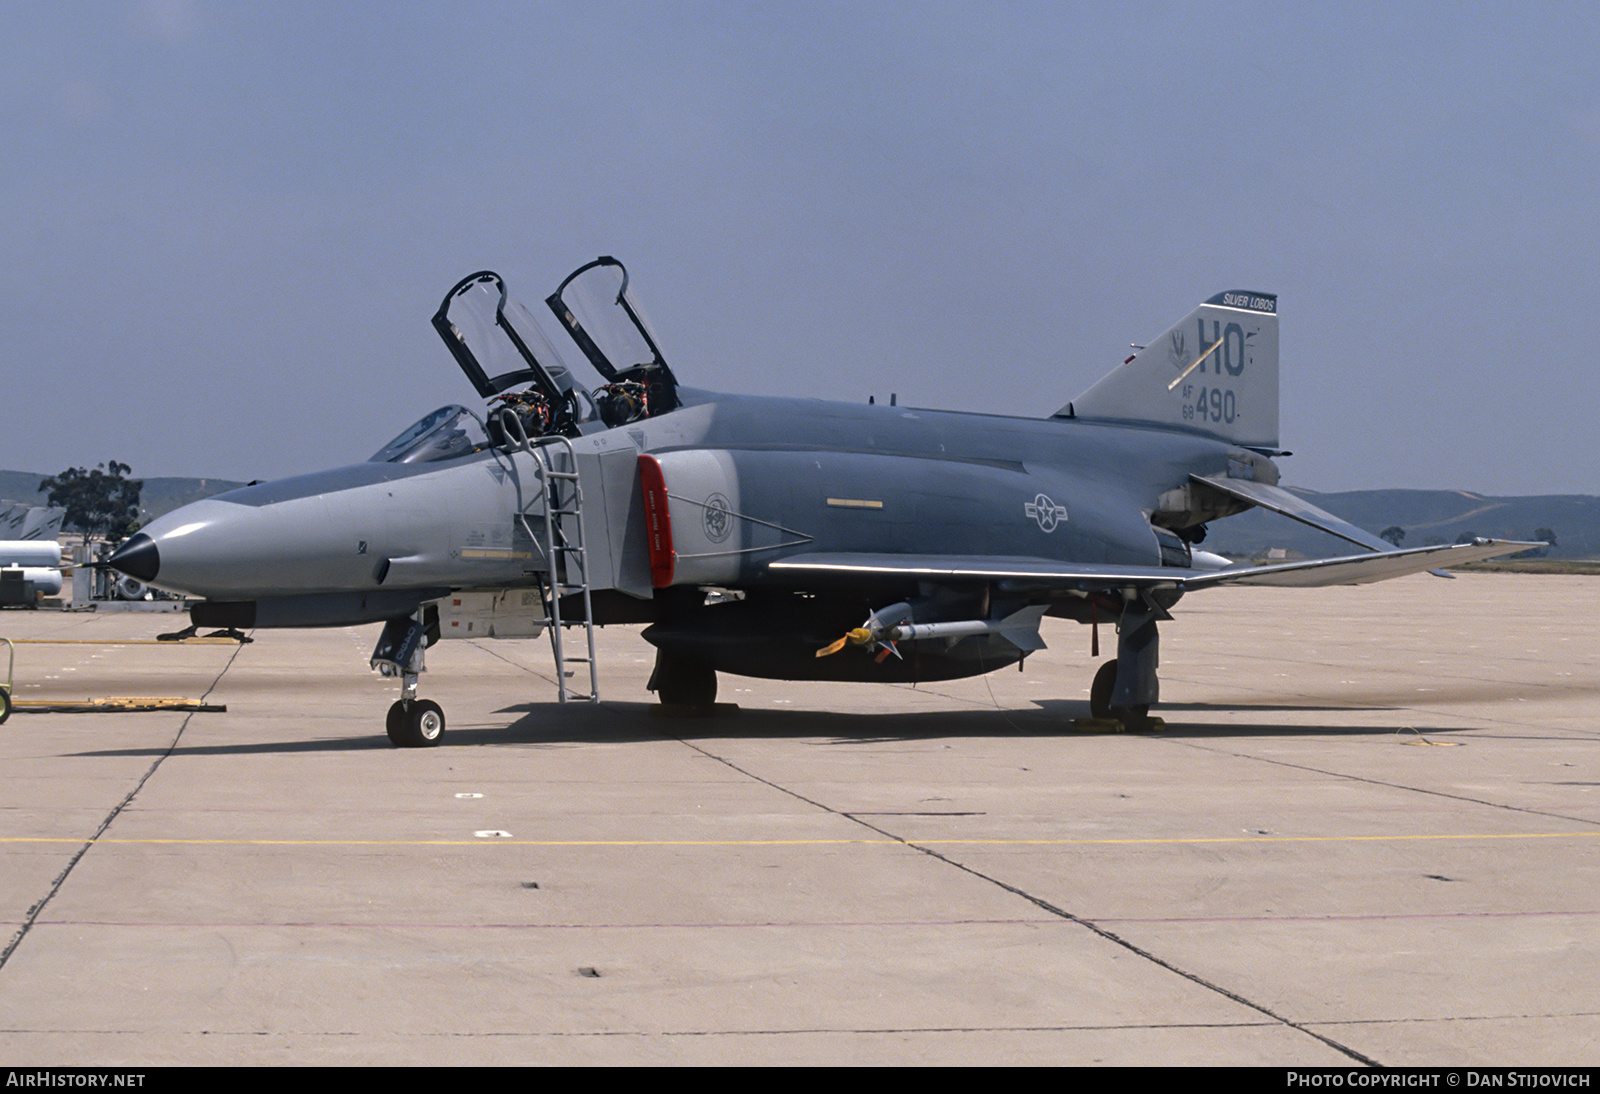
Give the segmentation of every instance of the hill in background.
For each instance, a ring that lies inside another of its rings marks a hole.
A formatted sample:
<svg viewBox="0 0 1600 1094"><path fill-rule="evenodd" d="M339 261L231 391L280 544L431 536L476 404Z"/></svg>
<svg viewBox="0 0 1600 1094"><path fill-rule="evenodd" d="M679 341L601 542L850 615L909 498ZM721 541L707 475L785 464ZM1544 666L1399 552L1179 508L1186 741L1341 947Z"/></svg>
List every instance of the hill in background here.
<svg viewBox="0 0 1600 1094"><path fill-rule="evenodd" d="M185 504L245 485L244 483L229 480L166 477L144 479L141 494L141 517L146 522ZM47 504L47 496L37 490L39 483L50 476L44 473L0 471L0 499L43 506Z"/></svg>

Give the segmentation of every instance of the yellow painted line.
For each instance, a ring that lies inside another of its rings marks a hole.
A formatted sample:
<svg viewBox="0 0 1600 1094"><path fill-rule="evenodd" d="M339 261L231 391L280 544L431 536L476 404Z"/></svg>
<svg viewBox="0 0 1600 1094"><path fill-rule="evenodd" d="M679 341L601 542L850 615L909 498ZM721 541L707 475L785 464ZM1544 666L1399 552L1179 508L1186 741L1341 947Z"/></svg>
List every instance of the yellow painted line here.
<svg viewBox="0 0 1600 1094"><path fill-rule="evenodd" d="M103 837L99 840L65 837L0 837L0 844L59 844L82 845L88 843L134 845L256 846L407 847L472 846L484 845L535 847L600 847L785 846L866 845L905 846L900 841L881 839L800 840L662 840L529 840L481 838L465 840L346 840L156 838L119 838Z"/></svg>
<svg viewBox="0 0 1600 1094"><path fill-rule="evenodd" d="M237 640L228 638L197 637L179 640L165 641L153 639L13 639L15 645L78 645L111 646L144 645L175 646L204 644L238 646Z"/></svg>
<svg viewBox="0 0 1600 1094"><path fill-rule="evenodd" d="M883 500L869 499L839 498L830 497L826 499L826 504L830 507L873 509L880 510L884 508Z"/></svg>
<svg viewBox="0 0 1600 1094"><path fill-rule="evenodd" d="M183 697L149 697L127 696L118 697L71 699L14 699L13 707L24 710L67 713L104 711L109 712L142 712L172 710L219 712L227 710L224 705L204 703L200 700Z"/></svg>
<svg viewBox="0 0 1600 1094"><path fill-rule="evenodd" d="M18 705L30 704L37 705L61 703L75 705L125 705L148 704L153 705L192 704L199 701L191 698L168 696L114 696L112 697L50 700L17 700Z"/></svg>
<svg viewBox="0 0 1600 1094"><path fill-rule="evenodd" d="M97 841L67 837L0 837L0 844L81 844L88 843L146 845L343 846L372 846L417 847L478 845L552 847L729 847L874 845L883 846L1090 846L1380 842L1455 841L1600 837L1600 829L1569 832L1529 833L1486 833L1478 834L1273 837L1269 836L1088 839L907 839L903 841L886 838L757 840L524 840L514 839L390 840L145 838L103 837Z"/></svg>

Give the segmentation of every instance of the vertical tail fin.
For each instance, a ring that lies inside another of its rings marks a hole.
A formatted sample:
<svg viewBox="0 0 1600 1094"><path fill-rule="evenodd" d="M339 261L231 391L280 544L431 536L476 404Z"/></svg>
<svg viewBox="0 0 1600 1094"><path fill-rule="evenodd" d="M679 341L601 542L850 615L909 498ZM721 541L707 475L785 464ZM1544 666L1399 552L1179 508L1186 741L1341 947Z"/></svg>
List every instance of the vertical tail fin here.
<svg viewBox="0 0 1600 1094"><path fill-rule="evenodd" d="M1211 297L1158 339L1059 411L1055 416L1121 421L1195 430L1250 448L1278 450L1278 328L1276 295L1232 290Z"/></svg>

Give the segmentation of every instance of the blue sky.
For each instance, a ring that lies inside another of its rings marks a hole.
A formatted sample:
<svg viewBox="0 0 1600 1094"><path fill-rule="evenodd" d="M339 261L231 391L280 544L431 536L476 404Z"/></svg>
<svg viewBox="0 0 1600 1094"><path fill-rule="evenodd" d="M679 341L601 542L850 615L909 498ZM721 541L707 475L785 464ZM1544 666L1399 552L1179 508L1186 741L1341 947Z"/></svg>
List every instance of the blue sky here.
<svg viewBox="0 0 1600 1094"><path fill-rule="evenodd" d="M167 1L32 5L11 14L0 77L5 407L0 466L48 472L116 457L143 474L269 479L362 459L433 405L476 400L426 321L457 278L487 266L533 306L572 268L602 252L622 257L677 375L693 386L858 400L896 392L903 404L1047 415L1212 293L1238 287L1280 294L1285 481L1326 491L1391 485L1501 493L1600 493L1592 449L1600 403L1589 336L1600 307L1596 181L1600 174L1600 32L1587 8L1248 4L225 4Z"/></svg>

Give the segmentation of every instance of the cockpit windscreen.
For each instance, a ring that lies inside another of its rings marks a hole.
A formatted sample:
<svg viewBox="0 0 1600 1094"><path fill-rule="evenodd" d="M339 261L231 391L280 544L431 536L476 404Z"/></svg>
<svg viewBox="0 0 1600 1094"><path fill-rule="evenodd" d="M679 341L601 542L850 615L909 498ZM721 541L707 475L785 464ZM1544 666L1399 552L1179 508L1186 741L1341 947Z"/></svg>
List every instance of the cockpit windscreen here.
<svg viewBox="0 0 1600 1094"><path fill-rule="evenodd" d="M419 463L437 462L466 456L488 447L489 438L483 422L467 408L459 405L449 405L437 409L411 425L369 458L368 462Z"/></svg>

